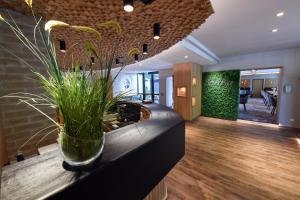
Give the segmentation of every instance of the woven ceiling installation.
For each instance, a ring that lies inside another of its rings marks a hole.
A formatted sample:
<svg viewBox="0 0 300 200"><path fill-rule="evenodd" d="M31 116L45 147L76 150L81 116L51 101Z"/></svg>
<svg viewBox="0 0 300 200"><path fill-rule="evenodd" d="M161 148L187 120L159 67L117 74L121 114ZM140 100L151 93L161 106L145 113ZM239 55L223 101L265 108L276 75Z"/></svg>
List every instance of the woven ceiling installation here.
<svg viewBox="0 0 300 200"><path fill-rule="evenodd" d="M34 11L43 17L45 21L50 20L60 20L72 25L77 25L88 26L96 29L103 34L101 41L97 43L102 52L110 52L114 45L116 48L116 58L122 58L123 64L130 64L134 62L134 58L128 56L128 51L133 48L139 48L141 52L144 44L148 44L148 54L139 54L139 61L152 56L170 47L182 39L205 22L205 21L213 12L211 4L209 0L155 0L149 4L144 4L138 0L134 0L134 8L133 12L125 12L123 8L123 0L37 0L33 0L33 7ZM65 53L57 51L59 62L67 64L72 54L77 56L85 54L83 50L83 44L87 41L95 41L91 34L83 33L65 28L55 28L52 33L58 49L59 49L59 40L65 41L67 50ZM32 14L23 0L0 0L0 7L14 10L27 15ZM104 29L100 24L110 20L114 20L120 23L122 30L122 35L118 36L113 30ZM160 39L157 40L153 39L153 26L156 22L160 24ZM82 64L87 61L81 61Z"/></svg>

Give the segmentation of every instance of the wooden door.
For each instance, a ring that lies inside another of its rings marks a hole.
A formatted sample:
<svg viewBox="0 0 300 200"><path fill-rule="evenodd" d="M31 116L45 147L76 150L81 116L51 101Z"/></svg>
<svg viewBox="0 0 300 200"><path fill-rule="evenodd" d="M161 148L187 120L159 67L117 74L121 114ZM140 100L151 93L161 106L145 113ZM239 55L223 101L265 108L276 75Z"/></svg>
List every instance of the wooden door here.
<svg viewBox="0 0 300 200"><path fill-rule="evenodd" d="M252 83L253 97L257 98L261 97L261 90L263 90L264 79L254 79L253 78Z"/></svg>

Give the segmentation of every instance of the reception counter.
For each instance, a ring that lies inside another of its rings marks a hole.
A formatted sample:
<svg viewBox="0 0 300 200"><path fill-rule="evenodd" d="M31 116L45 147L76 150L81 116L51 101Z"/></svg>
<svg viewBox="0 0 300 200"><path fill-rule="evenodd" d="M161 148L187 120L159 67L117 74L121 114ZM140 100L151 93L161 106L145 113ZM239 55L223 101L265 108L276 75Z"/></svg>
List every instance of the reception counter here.
<svg viewBox="0 0 300 200"><path fill-rule="evenodd" d="M183 119L176 113L172 110L163 106L156 104L142 105L151 112L149 119L129 125L113 131L106 135L106 141L102 157L96 161L95 166L89 170L77 172L65 170L62 166L63 160L58 149L51 152L41 155L7 166L3 168L1 180L1 200L33 200L37 199L74 200L91 200L96 199L111 200L143 200L161 182L168 173L184 155L185 151L185 124Z"/></svg>

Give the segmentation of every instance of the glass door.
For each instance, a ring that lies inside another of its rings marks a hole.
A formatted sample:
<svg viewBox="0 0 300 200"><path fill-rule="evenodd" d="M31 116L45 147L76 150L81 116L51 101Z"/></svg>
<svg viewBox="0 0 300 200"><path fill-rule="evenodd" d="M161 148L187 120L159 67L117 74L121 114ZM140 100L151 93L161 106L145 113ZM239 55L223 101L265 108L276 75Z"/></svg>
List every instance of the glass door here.
<svg viewBox="0 0 300 200"><path fill-rule="evenodd" d="M157 72L149 72L147 73L139 73L137 74L138 82L138 93L143 100L151 100L155 103L159 103L159 73Z"/></svg>

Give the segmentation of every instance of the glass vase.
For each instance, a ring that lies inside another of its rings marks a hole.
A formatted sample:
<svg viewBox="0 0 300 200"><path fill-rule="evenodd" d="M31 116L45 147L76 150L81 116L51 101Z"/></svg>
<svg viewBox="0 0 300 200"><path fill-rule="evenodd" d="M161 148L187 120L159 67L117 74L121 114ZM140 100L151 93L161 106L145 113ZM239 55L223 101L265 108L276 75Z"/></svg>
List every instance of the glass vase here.
<svg viewBox="0 0 300 200"><path fill-rule="evenodd" d="M59 145L65 162L71 166L86 166L92 164L102 153L105 141L105 137L104 133L100 139L83 139L71 136L70 136L63 131L59 134Z"/></svg>

